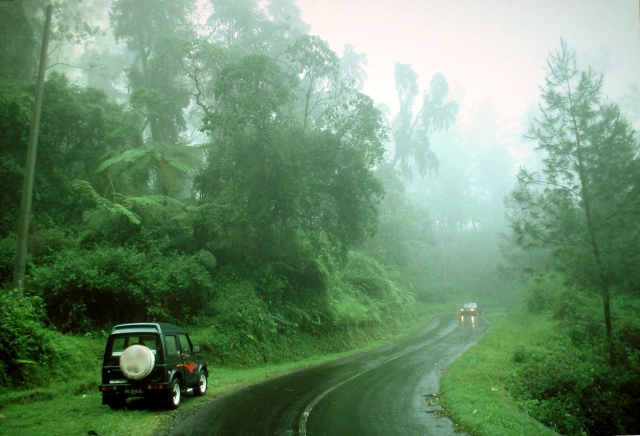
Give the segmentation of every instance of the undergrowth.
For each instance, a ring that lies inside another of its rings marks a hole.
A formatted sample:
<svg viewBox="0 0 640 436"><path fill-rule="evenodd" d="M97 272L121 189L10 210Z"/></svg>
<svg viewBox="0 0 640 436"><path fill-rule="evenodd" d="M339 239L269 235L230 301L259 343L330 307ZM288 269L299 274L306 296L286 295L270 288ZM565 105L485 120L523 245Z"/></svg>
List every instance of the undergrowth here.
<svg viewBox="0 0 640 436"><path fill-rule="evenodd" d="M602 319L602 303L597 295L586 290L567 285L561 276L546 275L533 279L529 285L526 303L531 312L555 325L554 329L515 350L513 358L518 365L513 374L511 391L518 402L530 415L562 434L571 435L612 434L640 434L640 419L637 412L640 408L640 324L637 320L638 304L630 296L622 294L616 295L613 301L613 349L609 348Z"/></svg>
<svg viewBox="0 0 640 436"><path fill-rule="evenodd" d="M208 401L216 398L234 388L259 381L361 350L389 343L413 332L424 325L431 316L446 310L443 305L419 305L411 315L400 319L360 325L325 335L296 331L280 335L281 340L261 344L252 350L247 346L258 342L245 337L243 346L233 346L226 355L226 364L222 365L216 355L217 349L211 345L211 341L220 342L218 329L206 324L186 326L195 344L201 345L203 357L210 363L209 393L203 398L186 398L177 413L151 407L142 400L130 400L126 411L115 411L101 405L100 395L97 389L100 379L101 358L106 337L104 331L86 335L65 335L55 332L51 333L60 360L53 366L34 366L34 371L50 378L40 386L33 384L16 389L0 389L0 434L51 435L85 434L92 429L102 435L151 435L160 427L170 426L173 420ZM268 356L266 363L255 350Z"/></svg>
<svg viewBox="0 0 640 436"><path fill-rule="evenodd" d="M491 327L480 341L450 365L441 381L441 401L452 421L468 434L477 435L534 435L547 436L555 433L527 415L515 402L511 396L509 389L512 374L517 365L513 359L513 354L518 348L553 328L551 324L544 322L531 324L522 321L522 311L512 311L507 314L503 312L490 314L485 316L491 323Z"/></svg>
<svg viewBox="0 0 640 436"><path fill-rule="evenodd" d="M474 435L545 434L585 435L602 434L640 434L640 422L637 412L640 408L640 325L636 320L637 304L622 294L613 300L615 360L611 363L602 322L598 297L566 285L561 277L545 276L532 280L527 290L525 303L508 312L487 315L493 326L480 341L450 366L441 383L442 401L453 420L469 433Z"/></svg>

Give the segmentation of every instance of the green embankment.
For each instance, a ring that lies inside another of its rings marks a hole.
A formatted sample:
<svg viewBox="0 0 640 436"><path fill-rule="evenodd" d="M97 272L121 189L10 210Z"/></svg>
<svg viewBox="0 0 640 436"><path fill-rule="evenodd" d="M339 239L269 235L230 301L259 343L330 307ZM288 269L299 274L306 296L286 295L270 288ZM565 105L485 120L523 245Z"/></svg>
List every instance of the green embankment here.
<svg viewBox="0 0 640 436"><path fill-rule="evenodd" d="M441 400L451 419L466 433L474 435L555 435L556 433L529 416L514 403L507 390L511 376L516 368L514 354L518 348L531 344L550 334L557 323L538 317L527 315L522 311L517 309L506 313L497 313L486 315L486 319L491 323L491 327L482 339L454 362L448 369L441 381Z"/></svg>
<svg viewBox="0 0 640 436"><path fill-rule="evenodd" d="M87 434L91 429L102 436L129 435L149 435L163 428L169 427L182 415L236 388L309 366L395 341L418 330L435 314L452 311L452 307L444 305L418 306L414 318L366 326L323 337L315 337L300 335L289 337L286 350L272 350L272 355L290 360L259 365L235 367L210 367L209 390L205 397L186 397L178 412L152 408L143 400L130 400L126 410L112 410L102 404L97 388L100 376L100 364L105 337L91 337L71 336L56 334L55 342L68 359L55 362L51 368L33 368L34 376L45 383L44 373L49 374L50 385L28 390L0 390L0 435L60 435ZM196 343L210 335L205 326L189 328ZM213 356L205 356L210 361L214 361Z"/></svg>

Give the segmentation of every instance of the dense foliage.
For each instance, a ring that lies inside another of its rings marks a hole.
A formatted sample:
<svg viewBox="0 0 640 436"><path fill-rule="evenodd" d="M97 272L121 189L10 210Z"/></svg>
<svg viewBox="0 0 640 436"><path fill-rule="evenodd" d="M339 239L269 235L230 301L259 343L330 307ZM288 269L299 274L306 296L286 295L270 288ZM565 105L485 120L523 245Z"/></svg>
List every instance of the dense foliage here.
<svg viewBox="0 0 640 436"><path fill-rule="evenodd" d="M423 93L411 65L397 63L395 80L401 110L393 120L363 92L368 57L347 43L341 56L319 37L310 35L293 0L254 1L61 0L55 4L51 48L40 131L25 294L38 301L39 325L31 324L38 339L40 328L70 334L97 332L119 322L153 320L207 326L201 344L218 364L264 363L279 343L297 343L384 329L414 316L414 301L429 303L458 299L497 299L506 286L497 280L494 267L498 254L493 237L502 224L500 203L512 161L487 138L483 153L473 151L479 139L469 137L455 126L458 108L443 74L435 73ZM0 230L0 281L10 282L39 41L46 1L0 2L0 49Z"/></svg>
<svg viewBox="0 0 640 436"><path fill-rule="evenodd" d="M614 336L617 359L617 365L610 365L605 332L598 320L599 302L597 296L581 294L560 275L547 275L531 280L527 288L527 306L534 312L543 313L557 322L559 327L552 336L537 344L517 349L513 356L518 365L510 390L517 400L532 416L562 434L572 435L589 434L636 434L640 429L640 423L635 412L640 406L640 325L636 316L638 304L627 297L614 300L613 305L618 316Z"/></svg>
<svg viewBox="0 0 640 436"><path fill-rule="evenodd" d="M54 12L51 69L47 74L39 136L34 201L30 230L25 301L13 301L9 291L2 293L1 309L21 327L3 324L2 385L21 382L17 361L51 362L55 357L48 334L54 331L79 334L110 328L114 323L148 320L213 326L214 331L203 340L204 347L222 363L248 363L266 360L265 350L299 335L325 335L373 325L393 324L393 316L410 317L414 301L412 281L403 276L401 260L374 256L363 244L376 234L387 178L381 174L390 128L370 97L361 93L367 57L346 46L342 60L320 37L308 35L294 2L276 2L261 10L256 2L212 1L212 14L204 24L193 17L199 12L195 1L163 2L159 8L155 0L120 0L104 3L102 21L110 24L106 30L91 26L100 19L80 10L72 0L57 3ZM15 19L3 40L0 82L0 279L7 284L11 279L24 162L32 108L33 82L45 2L4 2L0 8ZM442 75L433 105L442 104L447 85ZM73 58L80 44L85 45L82 59ZM89 49L90 40L106 42Z"/></svg>
<svg viewBox="0 0 640 436"><path fill-rule="evenodd" d="M603 78L590 69L579 69L574 53L562 41L561 51L550 58L546 82L542 90L541 114L532 124L530 135L537 143L542 156L542 171L536 172L522 168L518 175L518 183L512 194L510 216L514 238L522 249L534 254L531 258L540 270L540 260L546 260L546 272L533 276L526 289L526 305L531 312L545 314L559 323L559 329L543 343L517 350L514 357L519 366L511 389L519 402L532 416L563 434L634 434L640 431L637 411L640 404L640 325L637 320L640 220L640 172L639 147L636 134L616 104L601 95Z"/></svg>
<svg viewBox="0 0 640 436"><path fill-rule="evenodd" d="M14 292L3 291L0 295L0 385L16 385L28 381L29 367L37 362L46 364L52 360L54 353L54 348L51 335L42 322L42 313L38 310L40 305L37 297L16 300Z"/></svg>
<svg viewBox="0 0 640 436"><path fill-rule="evenodd" d="M640 148L629 123L616 105L602 96L602 78L590 69L582 71L577 67L575 57L563 41L561 52L551 57L546 82L542 95L541 116L532 125L529 135L538 142L538 148L543 154L543 172L530 172L523 167L518 175L518 184L512 195L521 212L513 219L512 226L520 244L527 246L536 244L552 249L577 282L584 287L598 290L603 300L603 317L608 338L613 337L610 304L612 289L636 294L638 286L637 275L639 263L638 250L640 234L637 214L640 203L640 162L638 155Z"/></svg>

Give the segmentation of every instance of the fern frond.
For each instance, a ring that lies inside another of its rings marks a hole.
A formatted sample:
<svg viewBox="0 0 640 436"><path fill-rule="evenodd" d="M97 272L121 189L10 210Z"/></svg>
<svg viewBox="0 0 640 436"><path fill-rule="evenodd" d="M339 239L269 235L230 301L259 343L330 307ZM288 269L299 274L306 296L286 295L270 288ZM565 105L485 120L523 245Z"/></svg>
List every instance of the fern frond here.
<svg viewBox="0 0 640 436"><path fill-rule="evenodd" d="M168 161L164 161L159 167L157 172L158 180L163 187L167 192L174 192L179 191L182 187L185 180L184 173L177 171L166 162Z"/></svg>
<svg viewBox="0 0 640 436"><path fill-rule="evenodd" d="M176 222L180 223L182 222L186 222L192 218L190 214L186 213L182 212L184 213L179 213L171 215L170 220Z"/></svg>
<svg viewBox="0 0 640 436"><path fill-rule="evenodd" d="M132 150L128 150L118 156L112 158L102 163L98 167L97 172L100 172L108 168L118 164L123 163L131 164L135 163L152 152L150 150L134 149Z"/></svg>
<svg viewBox="0 0 640 436"><path fill-rule="evenodd" d="M124 207L128 209L132 209L133 207L133 203L131 200L131 198L123 194L119 193L115 193L114 198L115 199L115 203L123 205Z"/></svg>
<svg viewBox="0 0 640 436"><path fill-rule="evenodd" d="M90 183L86 181L77 179L72 182L72 186L77 190L94 201L98 204L102 204L106 200L97 193Z"/></svg>
<svg viewBox="0 0 640 436"><path fill-rule="evenodd" d="M123 206L123 205L115 203L112 203L113 207L114 210L118 213L125 215L133 224L137 224L137 225L141 224L141 220L140 216Z"/></svg>
<svg viewBox="0 0 640 436"><path fill-rule="evenodd" d="M74 180L72 184L74 188L80 191L94 201L97 207L105 210L110 213L125 215L133 224L141 224L141 218L126 207L128 198L120 194L116 194L117 198L118 198L125 203L125 205L112 202L98 194L93 188L89 182L81 180Z"/></svg>
<svg viewBox="0 0 640 436"><path fill-rule="evenodd" d="M182 202L172 197L163 195L148 195L150 196L132 197L128 197L128 200L137 205L146 206L159 206L174 205L183 206Z"/></svg>
<svg viewBox="0 0 640 436"><path fill-rule="evenodd" d="M164 158L170 167L181 172L186 173L193 169L193 165L186 159L179 157L173 158Z"/></svg>
<svg viewBox="0 0 640 436"><path fill-rule="evenodd" d="M206 268L212 269L217 266L217 260L213 253L207 250L201 249L194 255Z"/></svg>

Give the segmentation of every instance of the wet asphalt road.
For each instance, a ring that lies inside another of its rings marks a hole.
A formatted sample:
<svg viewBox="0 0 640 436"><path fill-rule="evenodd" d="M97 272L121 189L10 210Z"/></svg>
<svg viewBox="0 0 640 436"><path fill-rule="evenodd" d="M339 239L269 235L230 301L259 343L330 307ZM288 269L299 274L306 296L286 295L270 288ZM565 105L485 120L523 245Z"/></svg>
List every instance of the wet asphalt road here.
<svg viewBox="0 0 640 436"><path fill-rule="evenodd" d="M299 371L244 388L201 407L197 412L183 419L163 435L245 435L249 436L268 435L332 436L377 435L385 436L446 435L455 434L453 424L446 418L437 417L438 406L429 395L438 392L438 382L443 370L465 350L476 342L490 325L483 317L462 317L455 315L442 315L434 318L419 332L397 343Z"/></svg>

